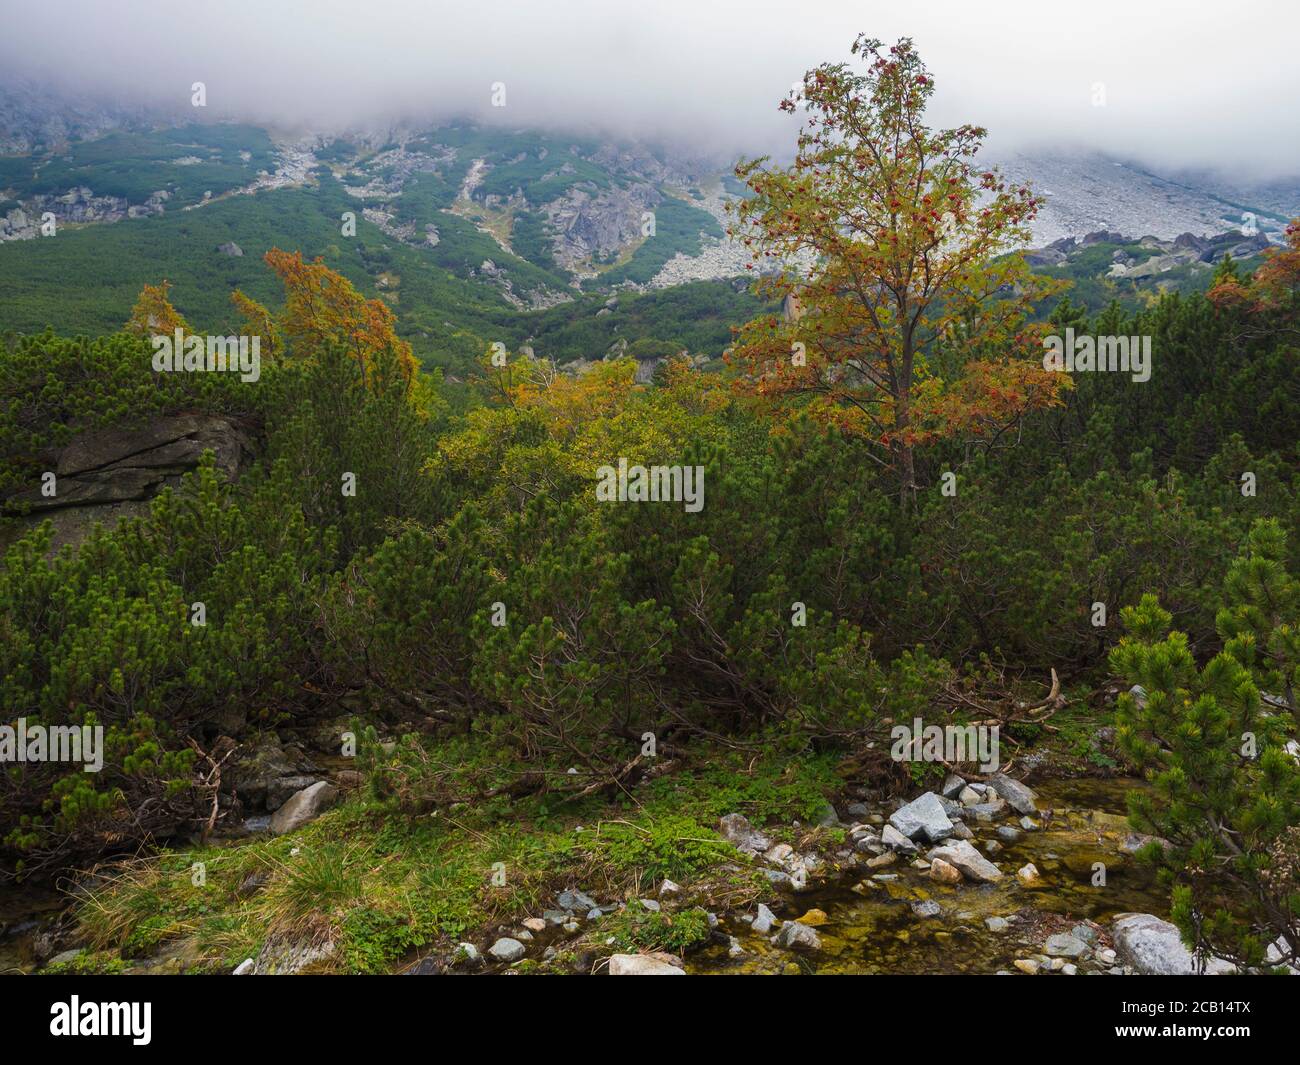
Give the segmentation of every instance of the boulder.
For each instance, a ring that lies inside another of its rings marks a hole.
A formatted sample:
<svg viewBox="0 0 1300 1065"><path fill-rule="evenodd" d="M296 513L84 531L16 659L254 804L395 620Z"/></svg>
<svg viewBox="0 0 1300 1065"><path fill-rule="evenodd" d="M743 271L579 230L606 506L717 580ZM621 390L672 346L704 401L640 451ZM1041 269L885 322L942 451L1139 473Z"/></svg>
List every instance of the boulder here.
<svg viewBox="0 0 1300 1065"><path fill-rule="evenodd" d="M1189 975L1200 972L1191 953L1184 945L1177 927L1153 915L1140 913L1127 913L1116 916L1111 932L1118 960L1143 975ZM1230 972L1233 968L1230 964L1219 961L1211 961L1204 970L1212 974Z"/></svg>
<svg viewBox="0 0 1300 1065"><path fill-rule="evenodd" d="M608 975L685 975L683 969L658 957L646 955L616 954L609 958Z"/></svg>
<svg viewBox="0 0 1300 1065"><path fill-rule="evenodd" d="M805 952L810 952L820 950L821 946L820 938L816 930L808 925L793 921L787 921L775 937L776 945L784 949Z"/></svg>
<svg viewBox="0 0 1300 1065"><path fill-rule="evenodd" d="M935 849L930 854L931 860L938 859L953 866L970 879L985 882L994 882L1001 879L1003 874L996 865L986 859L968 841L960 840Z"/></svg>
<svg viewBox="0 0 1300 1065"><path fill-rule="evenodd" d="M937 842L949 836L953 829L953 824L944 809L942 800L932 792L927 792L898 810L889 817L889 823L904 836L913 840L923 837L931 842Z"/></svg>
<svg viewBox="0 0 1300 1065"><path fill-rule="evenodd" d="M955 798L967 785L965 780L956 774L949 774L945 780L940 790L942 796L948 798Z"/></svg>
<svg viewBox="0 0 1300 1065"><path fill-rule="evenodd" d="M338 790L332 783L320 781L296 793L275 812L270 820L269 829L274 835L283 835L293 831L317 817L337 799Z"/></svg>
<svg viewBox="0 0 1300 1065"><path fill-rule="evenodd" d="M223 788L227 788L239 799L245 811L263 809L273 811L284 805L293 795L317 782L321 778L315 772L316 768L294 745L284 746L274 733L264 733L242 743L223 777Z"/></svg>
<svg viewBox="0 0 1300 1065"><path fill-rule="evenodd" d="M894 851L898 851L909 855L916 854L918 848L914 842L891 825L885 825L880 838L884 845Z"/></svg>
<svg viewBox="0 0 1300 1065"><path fill-rule="evenodd" d="M760 903L757 907L755 916L751 926L756 933L767 935L776 922L776 917L768 907Z"/></svg>
<svg viewBox="0 0 1300 1065"><path fill-rule="evenodd" d="M582 891L574 890L566 890L558 893L557 901L559 908L566 911L587 912L597 907L596 901Z"/></svg>
<svg viewBox="0 0 1300 1065"><path fill-rule="evenodd" d="M521 941L510 937L503 937L496 940L487 952L496 960L507 963L517 961L525 956L526 949Z"/></svg>
<svg viewBox="0 0 1300 1065"><path fill-rule="evenodd" d="M1023 815L1029 815L1037 812L1035 801L1035 793L1025 785L1001 773L997 773L989 780L989 784L997 794L1017 812Z"/></svg>

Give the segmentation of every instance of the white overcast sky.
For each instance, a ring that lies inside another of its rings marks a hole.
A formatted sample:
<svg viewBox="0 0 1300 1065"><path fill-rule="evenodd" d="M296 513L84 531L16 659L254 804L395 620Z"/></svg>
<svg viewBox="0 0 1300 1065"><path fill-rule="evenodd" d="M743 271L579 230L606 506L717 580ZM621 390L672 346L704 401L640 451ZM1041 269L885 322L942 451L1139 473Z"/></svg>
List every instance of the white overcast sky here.
<svg viewBox="0 0 1300 1065"><path fill-rule="evenodd" d="M0 0L0 69L77 90L86 100L112 99L188 105L191 82L206 82L210 117L232 116L317 128L461 114L515 124L599 128L633 136L671 138L727 152L779 150L792 142L795 122L774 105L804 70L821 62L844 60L858 31L886 40L911 35L938 81L932 124L985 124L998 150L1078 143L1163 166L1218 166L1259 178L1300 173L1300 0L985 0L857 0L509 0L219 0L154 3L102 0ZM488 106L493 82L506 84L506 110ZM1105 106L1093 106L1093 86L1105 85Z"/></svg>

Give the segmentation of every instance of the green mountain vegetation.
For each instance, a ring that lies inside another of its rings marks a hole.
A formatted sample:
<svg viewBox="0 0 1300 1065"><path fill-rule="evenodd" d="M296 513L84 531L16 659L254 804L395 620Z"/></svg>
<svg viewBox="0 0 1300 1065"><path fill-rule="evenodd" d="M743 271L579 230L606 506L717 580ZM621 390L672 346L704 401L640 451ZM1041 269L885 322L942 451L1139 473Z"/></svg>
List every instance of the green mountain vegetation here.
<svg viewBox="0 0 1300 1065"><path fill-rule="evenodd" d="M843 965L900 920L924 964L1038 971L1038 924L1066 915L1090 936L1137 897L1174 921L1183 954L1258 971L1300 963L1300 439L1300 223L1253 268L1227 259L1166 292L1088 288L1122 254L1139 267L1151 250L1108 241L1036 274L1017 253L1038 204L1032 189L1000 186L971 163L983 131L924 126L933 80L911 45L857 41L858 64L826 64L804 82L805 105L833 135L803 143L788 166L757 159L737 166L758 256L816 248L806 273L613 293L714 232L712 216L661 189L656 237L577 287L549 254L544 208L572 190L615 191L634 177L596 162L600 147L553 136L453 127L377 151L335 142L317 153L313 182L0 246L5 328L0 361L0 690L8 721L104 730L103 765L6 758L0 773L0 864L27 886L89 868L53 938L78 950L45 971L469 971L590 971L614 954L691 954L702 971ZM71 179L133 199L167 185L181 203L232 190L266 162L269 142L240 159L255 131L209 128L107 138L4 175L29 193ZM1141 847L1131 863L1113 823L1036 803L1020 781L964 758L896 755L898 722L999 731L1002 769L1072 777L1121 775ZM1152 374L1048 370L1042 341L1069 328L1088 337L1150 338ZM257 336L258 375L157 369L155 345L176 331ZM913 917L964 922L979 880L1015 935L934 939ZM860 937L798 895L842 893L871 912ZM352 192L413 165L379 226ZM629 466L665 469L657 500L610 478ZM941 832L898 819L914 792L927 793ZM509 297L562 288L568 301L530 310ZM1092 890L1096 854L1114 867L1115 896ZM1083 968L1108 969L1099 940L1073 954ZM765 899L782 909L774 947L761 928ZM469 198L460 195L476 158L491 164ZM883 952L867 968L906 964Z"/></svg>

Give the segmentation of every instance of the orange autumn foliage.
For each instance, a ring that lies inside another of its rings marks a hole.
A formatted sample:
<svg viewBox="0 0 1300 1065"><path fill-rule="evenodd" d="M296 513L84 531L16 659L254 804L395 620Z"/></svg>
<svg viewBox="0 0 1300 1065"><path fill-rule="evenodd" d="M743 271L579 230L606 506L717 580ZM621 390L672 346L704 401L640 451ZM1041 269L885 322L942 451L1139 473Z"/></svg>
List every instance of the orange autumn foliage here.
<svg viewBox="0 0 1300 1065"><path fill-rule="evenodd" d="M231 293L231 301L244 319L247 334L261 337L261 347L264 355L274 355L279 353L280 347L279 331L271 312L260 303L237 289Z"/></svg>
<svg viewBox="0 0 1300 1065"><path fill-rule="evenodd" d="M1264 261L1250 278L1243 280L1235 276L1228 276L1218 281L1206 295L1220 309L1238 309L1255 316L1272 315L1292 322L1300 317L1300 218L1290 223L1285 232L1286 244L1281 248L1270 248L1264 254Z"/></svg>
<svg viewBox="0 0 1300 1065"><path fill-rule="evenodd" d="M414 378L418 365L409 344L396 336L394 314L380 299L365 299L346 278L325 265L321 259L306 263L300 252L287 252L274 247L263 257L285 284L286 304L279 323L280 333L291 352L298 357L310 356L313 350L330 343L340 344L356 359L367 382L376 357L386 351L395 355L399 366L408 381Z"/></svg>
<svg viewBox="0 0 1300 1065"><path fill-rule="evenodd" d="M169 301L168 292L172 285L164 279L159 285L144 284L124 329L134 335L145 337L160 335L171 335L179 328L188 334L190 325Z"/></svg>
<svg viewBox="0 0 1300 1065"><path fill-rule="evenodd" d="M931 131L923 117L935 84L909 39L883 52L880 42L861 37L852 50L866 65L862 73L845 64L826 64L810 72L782 109L803 119L792 166L778 166L757 158L735 168L752 195L736 203L733 233L750 248L760 296L784 303L785 314L762 316L740 328L729 359L741 372L736 388L781 410L806 412L884 450L874 460L895 470L905 497L917 491L914 448L945 437L966 436L988 440L1015 428L1028 411L1057 404L1067 379L1041 368L1041 326L1032 324L1033 311L1062 284L1034 274L1017 251L1026 244L1041 200L1026 186L1009 184L998 171L974 166L985 131L973 126Z"/></svg>

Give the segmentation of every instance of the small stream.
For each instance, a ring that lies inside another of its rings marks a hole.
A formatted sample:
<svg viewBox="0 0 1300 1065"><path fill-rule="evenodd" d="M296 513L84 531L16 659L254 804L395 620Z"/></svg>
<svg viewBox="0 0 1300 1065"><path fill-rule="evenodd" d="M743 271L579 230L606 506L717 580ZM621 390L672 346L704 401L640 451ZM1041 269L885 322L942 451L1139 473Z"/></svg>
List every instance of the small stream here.
<svg viewBox="0 0 1300 1065"><path fill-rule="evenodd" d="M715 943L686 959L687 972L699 974L777 974L781 973L904 974L990 973L1011 968L1013 960L1041 950L1043 915L1057 915L1070 921L1090 919L1105 927L1114 915L1130 910L1167 916L1169 899L1148 871L1119 849L1130 832L1125 813L1125 793L1144 784L1132 779L1077 779L1035 784L1040 811L1052 811L1040 831L1028 831L990 857L1005 874L997 884L940 885L905 860L878 871L883 876L858 875L830 886L783 899L779 894L764 900L782 920L791 920L814 908L824 911L828 921L816 927L823 947L814 955L798 955L777 948L733 914L722 918L722 930L738 939L746 954L732 959L725 943ZM68 903L68 897L54 887L0 885L0 973L30 972L37 966L35 938ZM1013 817L993 823L973 823L973 843L983 854L998 825L1016 825ZM1040 884L1027 888L1016 879L1015 871L1031 861L1041 873ZM925 919L914 914L911 904L931 899L943 909L939 916ZM1021 915L1003 932L988 930L985 918ZM1106 864L1106 885L1093 887L1095 862Z"/></svg>
<svg viewBox="0 0 1300 1065"><path fill-rule="evenodd" d="M53 918L68 905L68 897L52 887L17 886L7 883L0 886L0 976L31 972L37 964L33 941L49 919Z"/></svg>
<svg viewBox="0 0 1300 1065"><path fill-rule="evenodd" d="M794 919L813 907L825 911L829 921L817 928L824 949L812 956L797 956L779 949L738 920L724 921L724 930L739 940L747 955L731 959L726 945L713 945L688 959L687 972L702 974L768 973L915 974L991 973L1010 968L1014 959L1039 950L1031 931L1033 911L1080 920L1089 918L1104 926L1116 914L1132 910L1167 916L1168 894L1156 885L1152 874L1119 849L1131 830L1126 821L1125 793L1143 784L1125 779L1080 779L1036 784L1039 809L1053 812L1040 831L1027 832L991 857L1005 875L998 883L941 885L904 861L880 871L897 877L854 890L861 876L827 889L801 893L782 909L767 901L782 919ZM1041 884L1030 889L1020 884L1014 873L1030 861L1040 870ZM1022 913L1022 920L999 933L988 930L984 918ZM912 912L911 903L932 899L944 910L937 918L920 918ZM973 844L982 852L997 824L973 824ZM1094 862L1106 864L1106 886L1092 886Z"/></svg>

